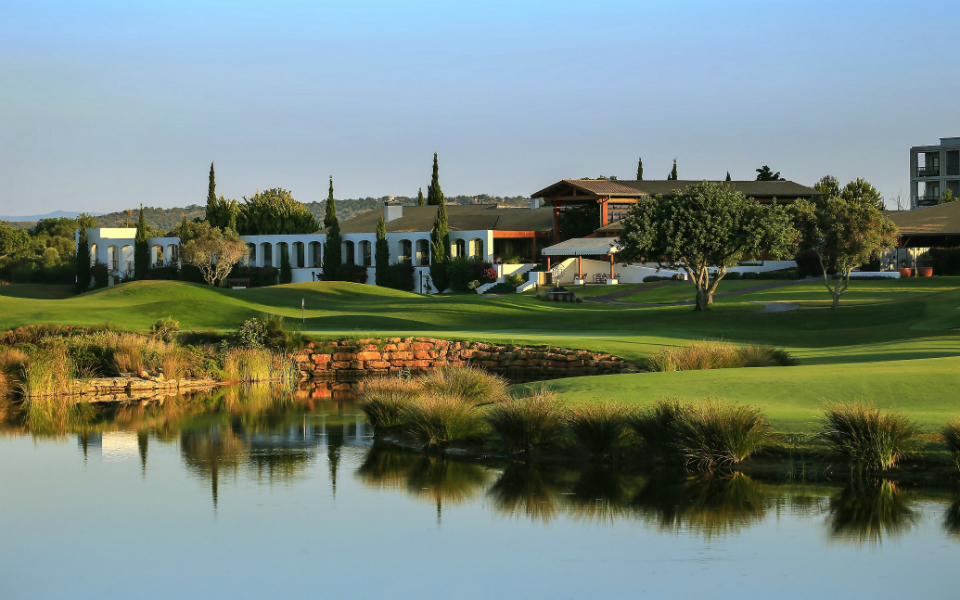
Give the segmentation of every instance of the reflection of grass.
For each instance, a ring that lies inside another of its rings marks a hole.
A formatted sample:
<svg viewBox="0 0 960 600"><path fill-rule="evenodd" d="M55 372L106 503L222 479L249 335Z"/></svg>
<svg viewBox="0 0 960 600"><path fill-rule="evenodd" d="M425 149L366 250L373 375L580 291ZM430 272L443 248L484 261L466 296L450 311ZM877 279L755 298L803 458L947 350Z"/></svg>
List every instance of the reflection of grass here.
<svg viewBox="0 0 960 600"><path fill-rule="evenodd" d="M488 492L493 499L495 508L500 512L514 516L523 515L534 521L549 522L557 515L560 509L558 497L564 487L560 474L557 470L541 465L519 464L515 463L506 468Z"/></svg>
<svg viewBox="0 0 960 600"><path fill-rule="evenodd" d="M911 529L918 519L918 515L909 505L908 496L892 482L873 479L854 479L842 492L831 500L830 506L831 510L830 525L832 535L837 538L851 541L858 544L868 543L875 544L882 543L884 535L889 537L899 535Z"/></svg>
<svg viewBox="0 0 960 600"><path fill-rule="evenodd" d="M728 477L712 477L676 481L666 480L651 480L634 499L634 507L645 519L656 523L662 530L679 531L685 527L700 533L708 538L735 533L744 527L762 520L766 510L768 495L763 485L740 473L736 473Z"/></svg>
<svg viewBox="0 0 960 600"><path fill-rule="evenodd" d="M411 466L406 478L406 488L413 496L435 502L439 508L442 503L459 504L480 492L489 480L489 472L484 468L472 463L435 456L420 456Z"/></svg>
<svg viewBox="0 0 960 600"><path fill-rule="evenodd" d="M49 398L30 398L24 401L21 407L24 423L34 435L55 436L61 436L78 430L86 426L95 418L97 411L87 402L75 402L71 399L60 396Z"/></svg>
<svg viewBox="0 0 960 600"><path fill-rule="evenodd" d="M379 488L398 489L404 487L407 475L415 462L419 460L419 456L408 452L404 452L385 447L379 444L374 444L367 453L362 463L357 470L356 475L366 485Z"/></svg>
<svg viewBox="0 0 960 600"><path fill-rule="evenodd" d="M953 455L956 462L960 467L960 418L956 418L945 424L942 435L948 449Z"/></svg>
<svg viewBox="0 0 960 600"><path fill-rule="evenodd" d="M949 534L955 536L960 537L960 496L954 500L947 510L944 517L944 527Z"/></svg>
<svg viewBox="0 0 960 600"><path fill-rule="evenodd" d="M610 468L604 465L593 465L581 472L569 495L565 497L568 513L575 518L588 521L611 521L627 513L629 502L642 485L642 477L625 473Z"/></svg>

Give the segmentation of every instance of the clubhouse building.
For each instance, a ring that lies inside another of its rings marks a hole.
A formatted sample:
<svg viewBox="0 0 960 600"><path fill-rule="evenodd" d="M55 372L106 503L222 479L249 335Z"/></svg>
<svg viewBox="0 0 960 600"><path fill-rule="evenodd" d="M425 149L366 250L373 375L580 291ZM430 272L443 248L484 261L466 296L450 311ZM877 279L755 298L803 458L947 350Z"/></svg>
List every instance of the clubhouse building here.
<svg viewBox="0 0 960 600"><path fill-rule="evenodd" d="M659 195L668 196L698 181L639 181L564 179L533 194L528 208L508 208L491 204L446 205L452 255L494 264L500 281L515 273L527 280L519 291L541 284L579 282L601 283L638 282L657 271L655 265L616 264L615 256L621 221L640 198ZM431 261L430 234L437 211L437 206L404 206L397 202L387 202L381 207L340 223L343 263L367 267L367 284L376 285L375 260L376 227L381 214L385 220L391 263L404 263L414 266L415 291L432 294L427 276ZM308 234L240 236L248 247L247 266L279 267L282 250L286 247L292 268L293 283L322 280L326 229ZM135 228L99 228L87 230L92 262L97 261L106 264L112 280L133 272ZM820 194L814 189L787 181L739 181L726 183L750 197L766 203L786 203ZM148 239L151 265L179 265L179 237L160 237ZM793 267L793 261L760 261L753 261L733 270L765 271ZM563 224L572 222L563 213L581 209L570 216L580 220L575 228L582 236L564 235Z"/></svg>

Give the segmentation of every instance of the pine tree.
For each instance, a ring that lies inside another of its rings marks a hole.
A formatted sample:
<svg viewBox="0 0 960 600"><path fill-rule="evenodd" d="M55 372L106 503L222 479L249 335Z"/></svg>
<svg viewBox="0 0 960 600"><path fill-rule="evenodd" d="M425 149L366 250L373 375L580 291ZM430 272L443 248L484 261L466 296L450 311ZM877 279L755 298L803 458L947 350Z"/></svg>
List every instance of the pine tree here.
<svg viewBox="0 0 960 600"><path fill-rule="evenodd" d="M88 235L85 224L81 220L79 230L79 238L76 251L75 259L77 291L84 292L89 288L91 276L91 265Z"/></svg>
<svg viewBox="0 0 960 600"><path fill-rule="evenodd" d="M728 182L732 181L731 176L728 170L726 176L726 181Z"/></svg>
<svg viewBox="0 0 960 600"><path fill-rule="evenodd" d="M421 186L418 190L418 203L417 201L418 206L422 206L425 205L425 202Z"/></svg>
<svg viewBox="0 0 960 600"><path fill-rule="evenodd" d="M389 262L390 260L389 247L386 237L385 218L381 215L377 225L376 233L375 256L375 269L376 285L389 287Z"/></svg>
<svg viewBox="0 0 960 600"><path fill-rule="evenodd" d="M327 229L326 239L323 250L324 259L323 264L323 277L325 281L334 281L339 280L342 261L342 244L339 223L336 213L332 180L331 176L324 220L324 225Z"/></svg>
<svg viewBox="0 0 960 600"><path fill-rule="evenodd" d="M676 181L678 178L677 167L677 163L675 158L674 160L672 169L668 177L668 180L671 180Z"/></svg>
<svg viewBox="0 0 960 600"><path fill-rule="evenodd" d="M139 216L136 229L136 233L134 249L134 279L142 279L145 275L150 266L149 248L147 242L147 234L145 221L142 204L141 203Z"/></svg>
<svg viewBox="0 0 960 600"><path fill-rule="evenodd" d="M643 168L642 157L638 159L637 178L638 182L639 181L643 180Z"/></svg>
<svg viewBox="0 0 960 600"><path fill-rule="evenodd" d="M282 284L287 284L292 282L292 272L290 263L288 245L286 244L282 244L280 250L280 260L279 283Z"/></svg>
<svg viewBox="0 0 960 600"><path fill-rule="evenodd" d="M215 178L214 163L212 162L210 167L208 183L208 193L206 207L205 220L212 226L217 227L221 225L219 221L221 216L218 212L220 207L215 192L216 185Z"/></svg>
<svg viewBox="0 0 960 600"><path fill-rule="evenodd" d="M336 222L338 222L335 203L333 185L332 180L332 176L330 176L329 185L328 196L325 208L325 214L323 222L325 228L332 226Z"/></svg>
<svg viewBox="0 0 960 600"><path fill-rule="evenodd" d="M438 207L437 212L431 233L431 239L432 261L430 267L430 272L434 287L441 293L449 287L450 279L448 272L448 268L450 248L450 241L448 225L448 217L445 204L441 203Z"/></svg>
<svg viewBox="0 0 960 600"><path fill-rule="evenodd" d="M438 167L438 157L436 152L435 152L433 164L432 179L430 184L428 187L427 204L440 206L444 205L445 201L439 182Z"/></svg>
<svg viewBox="0 0 960 600"><path fill-rule="evenodd" d="M186 242L189 235L190 230L188 220L185 214L179 228L178 235L180 239L180 243L181 245Z"/></svg>

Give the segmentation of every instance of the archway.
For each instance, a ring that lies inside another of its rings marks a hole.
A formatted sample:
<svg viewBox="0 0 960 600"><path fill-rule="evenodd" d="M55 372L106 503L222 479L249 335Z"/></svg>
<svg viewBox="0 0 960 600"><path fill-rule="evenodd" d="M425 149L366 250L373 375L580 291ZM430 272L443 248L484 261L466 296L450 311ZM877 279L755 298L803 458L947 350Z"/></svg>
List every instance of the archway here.
<svg viewBox="0 0 960 600"><path fill-rule="evenodd" d="M359 241L360 264L367 267L372 265L372 259L371 242L365 240L360 242Z"/></svg>
<svg viewBox="0 0 960 600"><path fill-rule="evenodd" d="M292 266L295 268L305 268L305 248L303 242L293 242L293 255L291 258Z"/></svg>
<svg viewBox="0 0 960 600"><path fill-rule="evenodd" d="M424 239L417 240L416 264L420 266L428 266L430 263L430 255L429 242Z"/></svg>
<svg viewBox="0 0 960 600"><path fill-rule="evenodd" d="M321 268L322 264L322 245L319 241L314 241L309 243L310 253L310 258L311 264L313 268Z"/></svg>
<svg viewBox="0 0 960 600"><path fill-rule="evenodd" d="M460 239L455 241L454 248L454 256L458 258L462 258L466 256L466 244L464 240Z"/></svg>
<svg viewBox="0 0 960 600"><path fill-rule="evenodd" d="M470 257L481 261L484 257L483 246L483 239L476 238L470 241Z"/></svg>
<svg viewBox="0 0 960 600"><path fill-rule="evenodd" d="M343 242L343 254L342 258L343 264L348 265L352 265L356 264L355 245L353 241L348 240Z"/></svg>

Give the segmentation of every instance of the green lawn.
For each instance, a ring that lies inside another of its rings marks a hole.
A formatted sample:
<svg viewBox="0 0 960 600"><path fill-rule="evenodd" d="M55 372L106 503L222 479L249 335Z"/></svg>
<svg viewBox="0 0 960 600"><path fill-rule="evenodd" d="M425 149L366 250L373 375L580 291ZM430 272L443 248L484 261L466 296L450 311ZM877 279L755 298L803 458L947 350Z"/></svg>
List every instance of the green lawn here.
<svg viewBox="0 0 960 600"><path fill-rule="evenodd" d="M825 401L864 400L881 407L900 410L921 423L927 432L936 432L947 420L960 415L960 357L877 362L864 364L803 365L798 366L636 374L573 378L549 381L547 386L560 393L567 402L576 403L604 400L611 400L644 406L659 398L677 396L684 400L717 399L762 407L777 432L810 432L815 430L818 411Z"/></svg>
<svg viewBox="0 0 960 600"><path fill-rule="evenodd" d="M688 307L634 307L585 302L580 304L543 302L528 294L486 298L473 295L431 297L356 284L310 283L243 290L227 290L186 283L157 281L130 283L74 297L56 299L64 291L25 286L0 286L0 329L45 322L90 325L107 321L131 329L145 330L157 319L168 316L181 321L181 328L232 330L244 320L262 313L281 314L298 323L302 298L307 306L304 329L325 336L419 335L516 343L547 344L611 352L634 362L661 348L700 339L766 343L786 348L802 361L798 367L580 378L550 384L569 387L571 398L609 397L647 399L672 393L701 397L709 394L732 401L764 403L778 427L804 428L820 398L865 397L883 405L899 405L931 423L948 413L946 402L960 402L960 386L955 376L960 363L940 357L960 357L960 277L853 282L839 309L806 309L776 314L760 314L754 301L811 302L829 300L819 282L809 282L718 300L713 310L701 314ZM648 293L691 294L692 284L656 289ZM759 285L766 281L727 282L728 290Z"/></svg>

